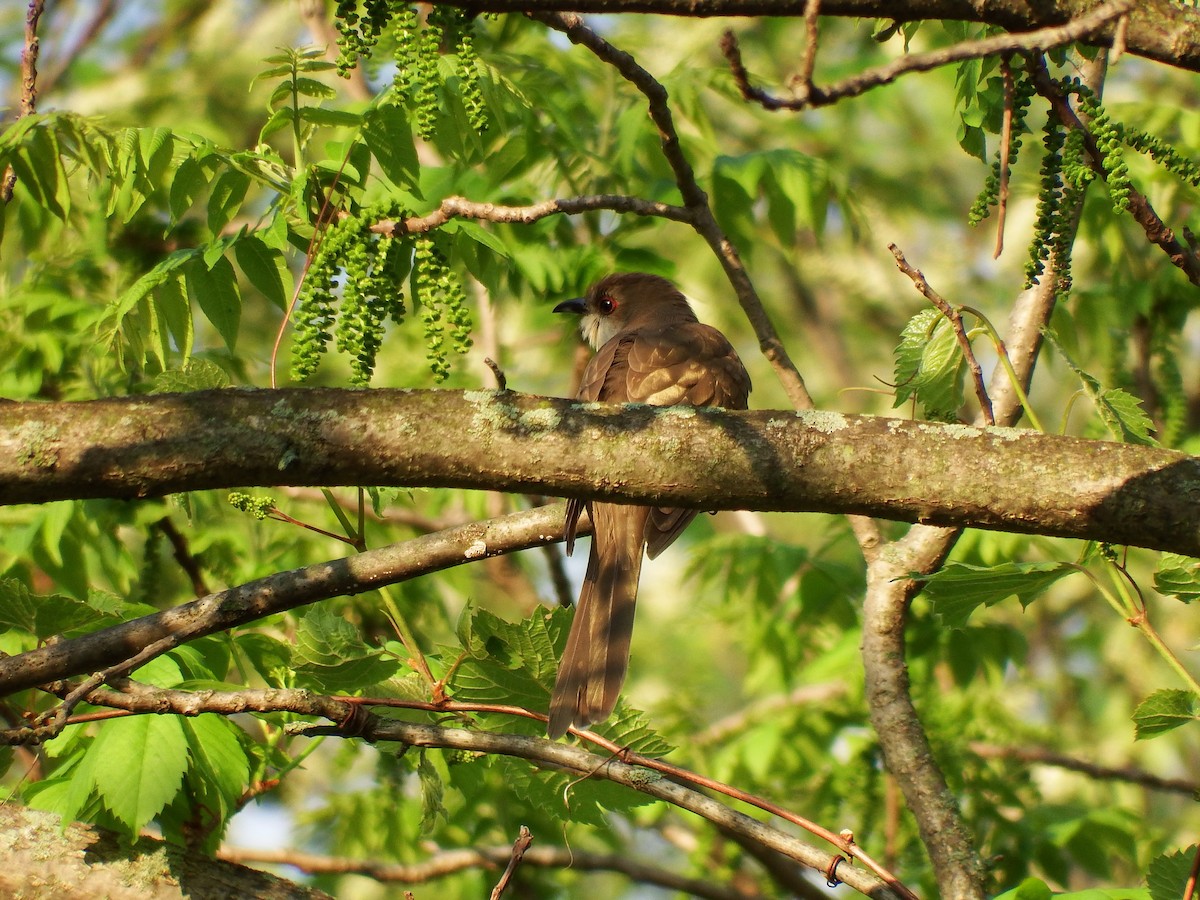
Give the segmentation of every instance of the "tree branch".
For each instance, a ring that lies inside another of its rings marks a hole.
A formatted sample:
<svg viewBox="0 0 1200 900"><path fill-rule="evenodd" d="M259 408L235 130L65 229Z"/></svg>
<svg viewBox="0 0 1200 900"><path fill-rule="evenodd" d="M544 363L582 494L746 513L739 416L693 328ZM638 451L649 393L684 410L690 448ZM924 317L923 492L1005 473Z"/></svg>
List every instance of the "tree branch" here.
<svg viewBox="0 0 1200 900"><path fill-rule="evenodd" d="M721 48L729 64L734 81L745 99L759 104L769 110L799 110L830 105L845 99L859 96L871 89L891 83L902 75L912 72L924 72L966 60L1020 51L1040 51L1086 39L1133 7L1135 0L1112 0L1064 25L1053 25L1030 32L997 35L973 41L966 41L928 52L908 54L888 63L857 74L826 88L813 86L806 56L807 77L800 77L794 98L778 98L753 85L742 61L736 38L732 31L726 31L721 40Z"/></svg>
<svg viewBox="0 0 1200 900"><path fill-rule="evenodd" d="M450 529L394 545L275 574L188 603L75 638L55 642L15 656L0 657L0 697L31 687L116 666L162 640L162 652L192 640L334 596L353 595L475 560L561 540L565 506L556 504ZM55 735L54 726L47 726L42 739Z"/></svg>
<svg viewBox="0 0 1200 900"><path fill-rule="evenodd" d="M944 19L960 20L998 26L1014 32L1066 24L1093 6L1084 0L892 0L885 4L877 0L821 0L821 16L875 19L883 15L898 22ZM754 16L803 17L808 0L435 0L437 4L455 6L479 12L513 12L642 13L689 17L745 17ZM1122 28L1125 52L1193 71L1200 71L1200 9L1170 0L1138 0ZM1112 46L1118 25L1111 23L1103 29L1086 37L1086 43L1104 47Z"/></svg>
<svg viewBox="0 0 1200 900"><path fill-rule="evenodd" d="M133 499L191 490L268 485L355 485L460 487L711 509L746 509L867 514L896 520L1081 538L1200 555L1200 511L1193 499L1200 487L1200 460L1175 451L998 428L985 429L824 412L745 411L578 404L567 400L489 391L287 389L203 391L68 403L12 403L0 405L0 504L103 497Z"/></svg>
<svg viewBox="0 0 1200 900"><path fill-rule="evenodd" d="M223 847L218 854L219 859L239 864L269 864L290 866L309 874L361 874L380 882L425 883L469 869L489 869L505 865L513 852L511 847L449 850L436 853L423 862L411 864L393 863L329 856L290 850L270 851ZM556 847L532 846L523 853L522 864L539 868L585 871L617 872L635 881L709 900L744 900L748 895L738 889L718 884L709 879L688 878L632 858L625 854L606 854Z"/></svg>

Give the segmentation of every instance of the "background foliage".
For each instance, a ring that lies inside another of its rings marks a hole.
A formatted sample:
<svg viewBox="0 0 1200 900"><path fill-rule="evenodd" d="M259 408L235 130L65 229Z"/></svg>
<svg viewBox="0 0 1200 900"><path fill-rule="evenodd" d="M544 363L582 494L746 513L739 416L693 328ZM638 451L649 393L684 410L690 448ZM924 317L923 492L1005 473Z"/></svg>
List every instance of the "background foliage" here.
<svg viewBox="0 0 1200 900"><path fill-rule="evenodd" d="M678 190L641 96L615 70L538 22L513 15L468 20L448 7L383 26L311 5L176 2L104 8L53 3L43 19L40 109L0 134L0 160L17 174L15 195L0 219L0 395L10 400L64 400L232 385L493 386L484 356L497 360L514 390L569 395L578 342L549 309L610 270L647 270L673 277L738 347L754 378L756 408L789 406L706 244L683 223L604 210L514 224L457 218L426 234L392 234L377 223L432 213L446 196L517 207L556 197L618 194L677 204ZM1122 210L1126 178L1177 228L1196 216L1200 89L1196 76L1128 57L1109 71L1102 110L1075 88L1113 159L1105 183L1082 172L1073 138L1043 134L1047 102L1028 96L1001 257L993 261L994 218L967 225L996 155L1005 84L995 57L946 66L804 114L770 113L743 100L717 47L725 21L605 17L595 27L648 68L668 91L681 145L820 408L969 420L976 410L954 334L897 270L886 246L894 241L952 303L964 305L982 363L996 365L985 322L999 330L1072 197L1086 193L1069 287L1063 286L1029 404L1045 429L1200 451L1197 291ZM907 636L915 703L998 893L1034 877L1059 890L1119 885L1174 897L1197 833L1195 627L1188 604L1200 590L1196 560L1018 535L967 532L912 607ZM233 717L134 716L73 724L46 745L3 750L11 799L132 834L154 824L167 838L211 851L271 826L276 848L412 864L452 847L503 847L526 824L541 843L640 859L754 895L786 891L741 846L680 812L618 786L536 769L521 760L297 736L285 712ZM930 890L934 873L869 727L859 649L865 565L847 522L835 517L746 513L701 518L677 551L646 569L627 700L603 734L774 801L855 839L914 888ZM267 496L202 493L145 502L69 501L0 509L0 651L11 654L270 574L347 554L336 533L372 547L527 505L528 499L449 491L376 491L361 493L278 489ZM459 701L544 707L569 618L554 606L561 558L529 551L312 607L176 649L134 673L144 685L188 691L280 687L399 700L431 700L431 677ZM883 39L872 21L827 19L821 25L817 80L830 81L901 55L982 35L980 27L929 21ZM798 63L802 21L734 21L749 72L763 85L785 84ZM624 877L525 866L523 896L633 896ZM15 97L23 16L15 7L0 13L6 96ZM480 896L496 875L475 867L425 889L443 897ZM59 701L40 690L7 697L1 709L12 727ZM1063 764L1063 758L1175 779L1174 789ZM1182 663L1165 660L1142 630L1127 627L1142 606ZM313 876L340 896L383 896L354 875ZM1072 79L1096 50L1053 53L1050 74ZM474 727L538 735L540 723L478 714ZM276 335L298 289L299 303L276 354ZM1047 164L1042 142L1066 144L1057 163Z"/></svg>

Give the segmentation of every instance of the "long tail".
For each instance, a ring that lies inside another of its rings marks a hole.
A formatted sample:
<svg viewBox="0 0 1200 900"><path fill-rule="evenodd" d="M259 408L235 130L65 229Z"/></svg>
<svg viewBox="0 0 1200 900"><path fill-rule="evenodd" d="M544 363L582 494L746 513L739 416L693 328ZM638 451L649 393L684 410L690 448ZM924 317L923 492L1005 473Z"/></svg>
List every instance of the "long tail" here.
<svg viewBox="0 0 1200 900"><path fill-rule="evenodd" d="M582 727L607 719L615 706L627 671L637 592L645 542L645 526L649 510L641 507L596 503L592 507L593 536L585 578L550 702L548 734L553 739L560 737L573 725Z"/></svg>

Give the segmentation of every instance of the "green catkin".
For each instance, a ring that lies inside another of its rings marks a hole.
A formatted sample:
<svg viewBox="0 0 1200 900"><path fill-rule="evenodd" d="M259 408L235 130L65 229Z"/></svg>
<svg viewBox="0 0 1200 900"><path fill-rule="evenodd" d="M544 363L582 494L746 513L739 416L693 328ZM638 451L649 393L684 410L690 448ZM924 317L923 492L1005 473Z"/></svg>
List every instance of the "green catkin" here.
<svg viewBox="0 0 1200 900"><path fill-rule="evenodd" d="M1047 261L1054 246L1053 237L1059 229L1062 209L1062 157L1061 152L1065 139L1064 131L1052 110L1043 129L1043 140L1044 152L1040 169L1040 186L1029 260L1025 265L1026 288L1031 287L1043 272Z"/></svg>
<svg viewBox="0 0 1200 900"><path fill-rule="evenodd" d="M1148 156L1156 163L1181 180L1195 187L1200 187L1200 164L1182 155L1173 147L1161 139L1130 126L1118 126L1124 143L1132 149Z"/></svg>
<svg viewBox="0 0 1200 900"><path fill-rule="evenodd" d="M1108 190L1114 206L1118 210L1128 210L1132 189L1122 143L1121 129L1113 123L1095 93L1077 81L1072 84L1073 90L1078 96L1078 108L1080 113L1089 118L1088 128L1100 153Z"/></svg>
<svg viewBox="0 0 1200 900"><path fill-rule="evenodd" d="M417 12L412 6L404 5L395 14L392 24L395 46L394 51L395 73L393 79L393 102L400 104L406 103L412 96L417 79L418 37L420 27Z"/></svg>
<svg viewBox="0 0 1200 900"><path fill-rule="evenodd" d="M275 507L271 497L257 497L241 492L232 492L226 497L229 504L240 511L249 513L259 520L265 520Z"/></svg>

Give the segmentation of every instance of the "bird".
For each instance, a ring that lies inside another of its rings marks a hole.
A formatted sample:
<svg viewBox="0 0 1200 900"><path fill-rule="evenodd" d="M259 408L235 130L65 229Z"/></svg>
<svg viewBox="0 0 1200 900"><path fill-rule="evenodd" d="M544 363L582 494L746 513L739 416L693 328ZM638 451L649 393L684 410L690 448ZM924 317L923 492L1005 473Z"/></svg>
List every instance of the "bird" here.
<svg viewBox="0 0 1200 900"><path fill-rule="evenodd" d="M648 273L613 273L593 284L584 296L557 303L553 312L579 314L582 337L596 351L583 371L576 399L587 402L709 406L745 410L751 388L749 375L729 340L717 329L699 322L685 296L667 279ZM572 553L581 512L588 510L593 532L586 571L550 701L547 732L552 740L563 736L571 726L584 727L606 720L614 709L627 671L640 571L644 554L653 559L668 547L697 515L695 510L639 506L573 499L568 502L564 530L567 555Z"/></svg>

